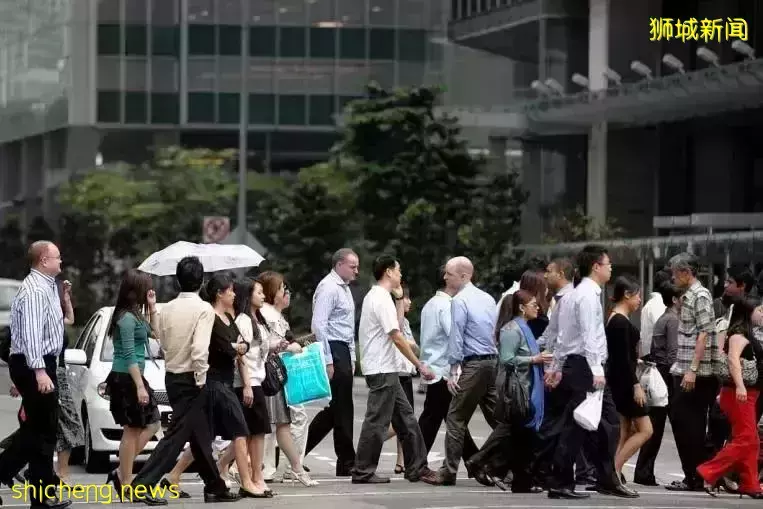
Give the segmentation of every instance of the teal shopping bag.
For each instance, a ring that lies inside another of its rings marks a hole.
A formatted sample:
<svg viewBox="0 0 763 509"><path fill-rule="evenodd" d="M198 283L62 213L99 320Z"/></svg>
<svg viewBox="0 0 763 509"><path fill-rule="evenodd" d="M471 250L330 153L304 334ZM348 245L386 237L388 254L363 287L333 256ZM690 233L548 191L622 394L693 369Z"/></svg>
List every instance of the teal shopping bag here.
<svg viewBox="0 0 763 509"><path fill-rule="evenodd" d="M331 390L326 368L322 345L318 343L314 343L303 348L302 352L298 354L286 352L280 354L287 371L287 380L284 388L287 405L293 406L320 400L331 401Z"/></svg>

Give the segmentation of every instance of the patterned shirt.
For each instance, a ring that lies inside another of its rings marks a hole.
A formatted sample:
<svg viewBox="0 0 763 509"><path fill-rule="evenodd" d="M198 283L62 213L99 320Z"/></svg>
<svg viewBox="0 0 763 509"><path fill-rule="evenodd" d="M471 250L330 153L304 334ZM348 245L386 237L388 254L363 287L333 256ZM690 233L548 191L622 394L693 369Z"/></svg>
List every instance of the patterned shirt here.
<svg viewBox="0 0 763 509"><path fill-rule="evenodd" d="M697 279L690 287L683 296L679 317L678 340L678 347L676 360L671 369L671 374L681 376L688 372L693 361L696 342L698 335L703 332L707 333L705 351L696 374L700 377L708 377L713 376L713 362L717 357L718 344L715 334L715 316L713 308L713 300L710 293Z"/></svg>

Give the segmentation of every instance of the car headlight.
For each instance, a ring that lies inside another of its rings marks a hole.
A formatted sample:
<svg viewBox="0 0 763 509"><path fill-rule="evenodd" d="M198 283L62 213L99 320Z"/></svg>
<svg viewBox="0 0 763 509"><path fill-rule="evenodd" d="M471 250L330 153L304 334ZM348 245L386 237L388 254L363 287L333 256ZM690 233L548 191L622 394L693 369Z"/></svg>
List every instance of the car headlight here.
<svg viewBox="0 0 763 509"><path fill-rule="evenodd" d="M107 386L106 382L101 382L97 387L97 392L99 396L106 400L110 400L110 397L107 391Z"/></svg>

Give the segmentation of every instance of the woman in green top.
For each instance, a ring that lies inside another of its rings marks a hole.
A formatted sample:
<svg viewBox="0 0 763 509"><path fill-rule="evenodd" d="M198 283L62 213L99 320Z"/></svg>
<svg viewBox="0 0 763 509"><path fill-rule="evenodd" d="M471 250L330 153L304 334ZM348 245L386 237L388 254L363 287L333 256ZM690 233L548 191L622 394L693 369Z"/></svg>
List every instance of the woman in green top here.
<svg viewBox="0 0 763 509"><path fill-rule="evenodd" d="M121 497L120 486L129 484L132 480L132 467L135 459L158 429L159 415L157 404L150 386L143 376L146 354L149 347L150 326L145 318L148 295L152 291L153 285L150 275L133 269L126 272L121 283L114 311L108 332L113 342L113 358L112 369L106 381L110 400L110 410L116 424L121 425L123 430L119 451L119 468L109 474L107 482L113 482L118 493Z"/></svg>

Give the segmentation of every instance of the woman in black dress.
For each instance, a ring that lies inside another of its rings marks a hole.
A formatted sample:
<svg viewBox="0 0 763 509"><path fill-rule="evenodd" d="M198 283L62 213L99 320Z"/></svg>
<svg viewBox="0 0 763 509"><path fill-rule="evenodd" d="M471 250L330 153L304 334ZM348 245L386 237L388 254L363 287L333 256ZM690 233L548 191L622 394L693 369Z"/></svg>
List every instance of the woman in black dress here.
<svg viewBox="0 0 763 509"><path fill-rule="evenodd" d="M631 323L629 316L641 306L640 285L629 277L621 276L616 279L613 297L614 305L605 328L608 352L608 359L606 367L606 381L611 391L616 408L620 416L620 437L615 458L615 468L624 482L622 471L623 465L638 452L651 436L653 431L647 410L645 393L641 385L637 374L638 354L640 335L639 330Z"/></svg>

